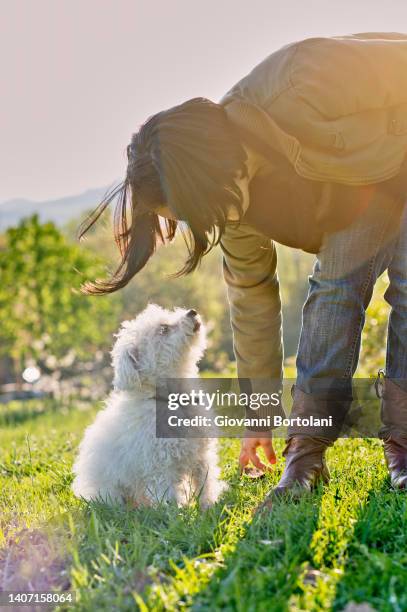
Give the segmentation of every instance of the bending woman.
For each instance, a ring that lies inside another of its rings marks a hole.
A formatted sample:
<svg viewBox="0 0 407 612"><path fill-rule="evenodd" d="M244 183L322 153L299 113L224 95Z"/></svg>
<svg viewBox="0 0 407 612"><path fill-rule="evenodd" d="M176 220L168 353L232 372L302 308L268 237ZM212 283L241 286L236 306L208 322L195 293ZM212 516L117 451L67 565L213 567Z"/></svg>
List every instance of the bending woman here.
<svg viewBox="0 0 407 612"><path fill-rule="evenodd" d="M119 197L115 213L115 238L121 252L121 263L111 279L87 285L84 290L90 294L110 293L124 287L154 253L157 243L173 237L180 220L187 235L188 255L181 274L195 271L202 257L218 243L222 248L239 378L281 379L283 364L281 309L274 242L317 254L304 314L297 363L298 374L292 415L334 413L339 423L347 410L352 377L357 365L364 317L377 277L387 269L390 282L386 297L391 306L381 435L393 484L406 488L407 480L407 198L407 34L363 34L350 36L310 39L287 46L269 56L216 103L200 97L152 116L133 137L129 146L126 180L95 211L82 228L82 235L90 228L113 198ZM284 454L287 461L277 492L308 490L320 479L329 479L324 453L336 436L323 432L313 436L291 427ZM243 440L239 463L264 468L255 450L262 445L271 464L275 458L270 436L260 433ZM338 381L340 392L333 398L319 395L320 380Z"/></svg>

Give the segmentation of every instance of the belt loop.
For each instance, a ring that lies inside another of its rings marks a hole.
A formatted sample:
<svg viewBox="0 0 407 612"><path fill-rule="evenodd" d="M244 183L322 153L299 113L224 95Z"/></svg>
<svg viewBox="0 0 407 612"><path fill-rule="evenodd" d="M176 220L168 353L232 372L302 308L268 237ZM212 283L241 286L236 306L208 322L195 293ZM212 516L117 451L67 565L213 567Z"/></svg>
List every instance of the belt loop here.
<svg viewBox="0 0 407 612"><path fill-rule="evenodd" d="M375 381L375 388L376 394L379 399L383 398L384 383L385 375L385 370L383 369L379 369L376 380Z"/></svg>

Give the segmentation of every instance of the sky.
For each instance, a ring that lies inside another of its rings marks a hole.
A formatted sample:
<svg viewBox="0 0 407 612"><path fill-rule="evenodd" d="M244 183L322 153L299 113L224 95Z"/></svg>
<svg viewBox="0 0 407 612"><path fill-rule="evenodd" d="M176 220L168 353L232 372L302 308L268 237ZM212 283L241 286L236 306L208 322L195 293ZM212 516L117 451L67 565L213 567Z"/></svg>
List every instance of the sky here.
<svg viewBox="0 0 407 612"><path fill-rule="evenodd" d="M266 56L286 43L309 37L372 31L407 31L407 0L249 0L8 0L0 0L0 69L2 88L0 99L0 202L18 197L40 200L62 197L109 184L124 175L126 163L125 150L132 134L148 116L195 96L204 96L216 101L237 81Z"/></svg>

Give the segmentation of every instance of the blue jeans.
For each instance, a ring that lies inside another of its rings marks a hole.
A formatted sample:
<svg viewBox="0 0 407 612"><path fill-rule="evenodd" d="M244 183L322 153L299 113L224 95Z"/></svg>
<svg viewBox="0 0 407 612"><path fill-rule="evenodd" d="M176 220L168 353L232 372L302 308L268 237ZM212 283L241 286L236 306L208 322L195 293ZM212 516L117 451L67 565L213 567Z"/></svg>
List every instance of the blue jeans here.
<svg viewBox="0 0 407 612"><path fill-rule="evenodd" d="M407 206L399 203L382 193L378 193L365 213L346 229L327 236L322 249L318 255L310 281L309 294L303 309L302 328L297 358L297 387L304 393L312 394L318 379L324 378L350 384L358 363L362 331L365 319L365 311L371 299L376 280L384 271L388 271L389 285L384 296L391 307L388 328L386 376L396 381L407 392Z"/></svg>

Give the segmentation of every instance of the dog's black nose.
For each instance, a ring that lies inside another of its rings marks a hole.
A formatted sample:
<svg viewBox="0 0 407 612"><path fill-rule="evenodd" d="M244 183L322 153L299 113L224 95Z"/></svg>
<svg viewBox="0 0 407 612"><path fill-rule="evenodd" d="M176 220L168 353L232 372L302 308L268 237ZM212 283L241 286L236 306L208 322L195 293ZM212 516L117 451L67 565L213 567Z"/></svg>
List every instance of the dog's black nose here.
<svg viewBox="0 0 407 612"><path fill-rule="evenodd" d="M196 310L192 309L191 309L187 312L187 316L192 318L196 317L198 313L197 312Z"/></svg>

